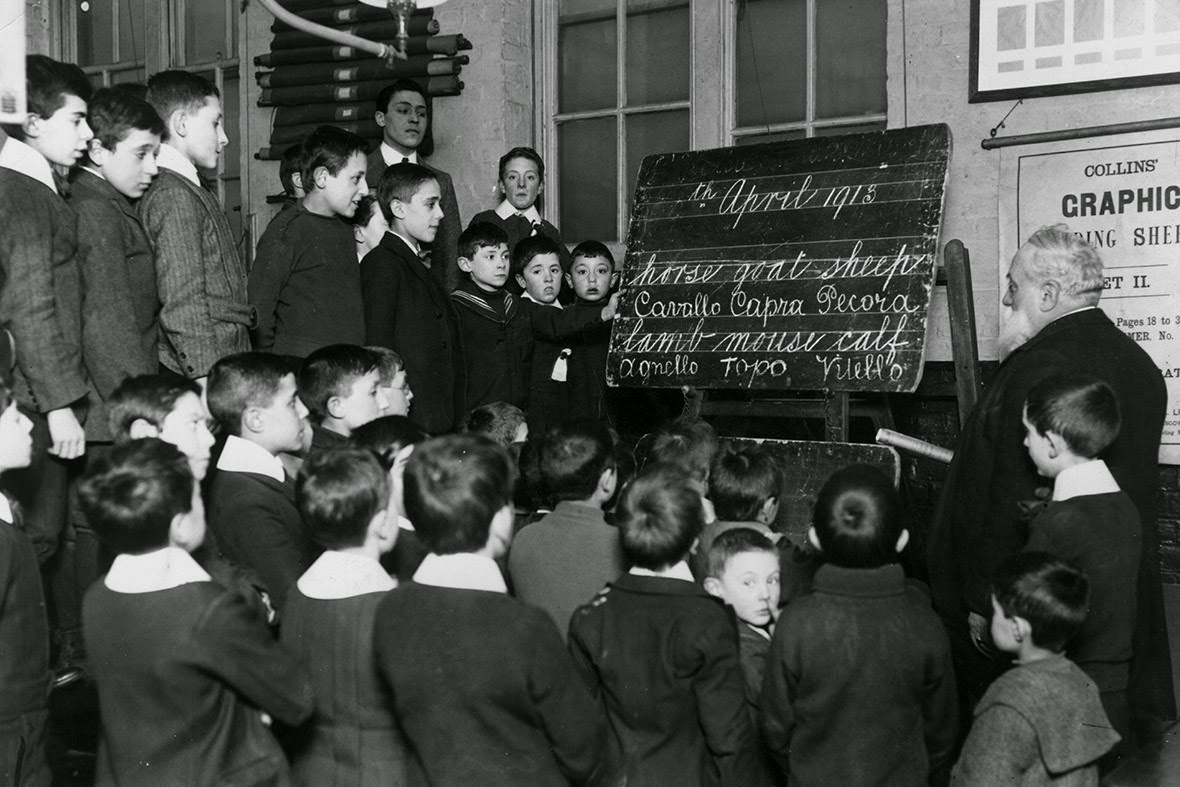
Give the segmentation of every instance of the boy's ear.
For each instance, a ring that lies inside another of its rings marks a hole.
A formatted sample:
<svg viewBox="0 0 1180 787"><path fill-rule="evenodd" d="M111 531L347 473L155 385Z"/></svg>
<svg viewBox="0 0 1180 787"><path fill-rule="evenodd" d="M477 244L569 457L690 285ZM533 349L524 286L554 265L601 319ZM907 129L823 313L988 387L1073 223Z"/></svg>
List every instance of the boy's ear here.
<svg viewBox="0 0 1180 787"><path fill-rule="evenodd" d="M1019 643L1028 639L1031 644L1032 630L1031 625L1027 619L1019 616L1014 616L1008 619L1014 627L1014 639Z"/></svg>
<svg viewBox="0 0 1180 787"><path fill-rule="evenodd" d="M381 554L387 554L395 547L399 532L396 513L389 509L382 509L376 513L370 522L367 531L367 537L374 540L377 544Z"/></svg>
<svg viewBox="0 0 1180 787"><path fill-rule="evenodd" d="M706 591L707 592L714 597L723 598L723 593L721 584L719 579L714 577L709 576L704 579L703 586Z"/></svg>
<svg viewBox="0 0 1180 787"><path fill-rule="evenodd" d="M354 242L361 243L365 241L364 234L365 226L358 225L353 226Z"/></svg>
<svg viewBox="0 0 1180 787"><path fill-rule="evenodd" d="M472 272L472 264L470 259L466 257L458 256L457 263L461 271L468 273Z"/></svg>
<svg viewBox="0 0 1180 787"><path fill-rule="evenodd" d="M518 284L522 290L526 290L526 281L522 274L516 274L515 279Z"/></svg>
<svg viewBox="0 0 1180 787"><path fill-rule="evenodd" d="M190 553L199 547L204 539L204 527L199 527L190 512L175 514L171 521L169 529L169 539L170 545L179 547Z"/></svg>
<svg viewBox="0 0 1180 787"><path fill-rule="evenodd" d="M617 468L612 466L603 470L598 481L598 489L603 496L608 500L614 494L617 484L618 479Z"/></svg>
<svg viewBox="0 0 1180 787"><path fill-rule="evenodd" d="M1068 444L1059 433L1050 430L1045 433L1045 437L1048 443L1050 458L1057 458L1062 452L1068 448Z"/></svg>
<svg viewBox="0 0 1180 787"><path fill-rule="evenodd" d="M255 407L247 407L243 412L241 418L241 423L243 431L247 431L256 434L261 433L265 427L265 418L261 408Z"/></svg>
<svg viewBox="0 0 1180 787"><path fill-rule="evenodd" d="M895 547L895 551L900 554L909 543L910 535L908 529L903 529L898 538Z"/></svg>
<svg viewBox="0 0 1180 787"><path fill-rule="evenodd" d="M27 137L35 138L40 136L41 128L41 117L35 113L31 112L27 114L22 126L23 133Z"/></svg>
<svg viewBox="0 0 1180 787"><path fill-rule="evenodd" d="M138 439L159 436L159 428L143 418L135 418L129 426L128 432L131 439Z"/></svg>
<svg viewBox="0 0 1180 787"><path fill-rule="evenodd" d="M325 407L328 417L339 420L344 419L344 409L342 397L336 396L331 396L327 401Z"/></svg>
<svg viewBox="0 0 1180 787"><path fill-rule="evenodd" d="M775 494L765 500L756 518L757 521L768 526L772 525L777 517L779 505L778 498Z"/></svg>
<svg viewBox="0 0 1180 787"><path fill-rule="evenodd" d="M512 538L515 514L512 504L507 502L494 516L489 528L488 540L485 545L485 554L490 557L496 558L507 554Z"/></svg>
<svg viewBox="0 0 1180 787"><path fill-rule="evenodd" d="M316 168L313 172L313 184L315 188L320 189L324 188L330 174L327 167L322 166Z"/></svg>
<svg viewBox="0 0 1180 787"><path fill-rule="evenodd" d="M394 218L400 219L404 220L406 213L405 203L396 197L390 200L390 212Z"/></svg>
<svg viewBox="0 0 1180 787"><path fill-rule="evenodd" d="M572 289L573 285L572 277L570 273L564 273L563 277L567 285Z"/></svg>
<svg viewBox="0 0 1180 787"><path fill-rule="evenodd" d="M188 112L183 108L175 108L166 120L166 123L171 136L173 135L182 137L187 136L187 128Z"/></svg>
<svg viewBox="0 0 1180 787"><path fill-rule="evenodd" d="M101 168L106 162L112 151L109 151L96 136L87 143L87 154L91 162L96 166Z"/></svg>
<svg viewBox="0 0 1180 787"><path fill-rule="evenodd" d="M809 527L807 535L809 543L817 550L821 552L823 551L822 547L819 541L818 536L814 527Z"/></svg>

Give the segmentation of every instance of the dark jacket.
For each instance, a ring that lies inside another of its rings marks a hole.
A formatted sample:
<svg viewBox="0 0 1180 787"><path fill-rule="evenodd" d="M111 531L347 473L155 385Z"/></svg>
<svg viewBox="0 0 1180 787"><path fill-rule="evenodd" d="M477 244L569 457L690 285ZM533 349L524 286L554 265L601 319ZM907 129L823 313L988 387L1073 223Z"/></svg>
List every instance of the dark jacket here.
<svg viewBox="0 0 1180 787"><path fill-rule="evenodd" d="M605 722L585 686L576 674L554 626L545 613L501 593L433 587L412 582L390 591L377 609L375 642L379 671L392 691L394 711L415 752L427 783L441 787L521 787L553 787L594 783L604 769Z"/></svg>
<svg viewBox="0 0 1180 787"><path fill-rule="evenodd" d="M625 574L612 582L591 603L576 610L570 624L569 648L580 671L604 703L618 743L629 787L720 785L743 787L759 784L756 735L746 706L744 681L740 666L736 622L730 610L695 584L686 580Z"/></svg>
<svg viewBox="0 0 1180 787"><path fill-rule="evenodd" d="M104 179L84 169L74 170L69 201L78 216L78 263L83 294L82 315L82 351L84 364L92 382L86 430L88 440L107 441L112 439L105 402L117 386L128 377L157 373L159 369L158 353L160 304L152 249L137 212L131 202Z"/></svg>
<svg viewBox="0 0 1180 787"><path fill-rule="evenodd" d="M572 352L568 362L569 419L586 418L613 422L613 415L609 406L605 375L607 354L612 324L600 322L597 326L585 332L571 348ZM600 313L607 300L591 303L579 300L564 310L572 314L585 314Z"/></svg>
<svg viewBox="0 0 1180 787"><path fill-rule="evenodd" d="M241 259L229 222L214 194L174 172L163 167L139 203L139 213L154 249L158 287L162 308L160 313L161 335L159 362L174 372L190 378L203 377L220 357L250 349L249 331L257 318L247 299L247 268Z"/></svg>
<svg viewBox="0 0 1180 787"><path fill-rule="evenodd" d="M954 674L946 635L925 594L907 583L900 566L890 565L875 569L850 569L826 565L817 570L813 593L797 599L785 608L777 624L770 654L766 662L761 707L764 740L793 787L894 785L904 787L927 784L933 773L944 777L950 766L956 735L957 702Z"/></svg>
<svg viewBox="0 0 1180 787"><path fill-rule="evenodd" d="M427 245L431 250L432 274L444 292L449 292L456 287L464 274L458 268L458 238L462 231L462 224L452 179L448 173L434 167L419 159L419 163L433 173L440 186L440 207L444 214L433 243ZM379 145L366 159L367 170L366 179L371 189L375 191L386 168Z"/></svg>
<svg viewBox="0 0 1180 787"><path fill-rule="evenodd" d="M339 343L362 344L364 339L364 322L359 269L351 226L342 219L312 214L300 205L275 215L260 240L249 278L249 301L256 308L258 317L256 349L302 358L323 346Z"/></svg>
<svg viewBox="0 0 1180 787"><path fill-rule="evenodd" d="M208 493L208 525L213 532L220 552L229 561L255 573L263 583L276 610L281 609L288 591L314 560L320 550L311 542L295 504L294 482L289 478L283 483L257 473L214 470Z"/></svg>
<svg viewBox="0 0 1180 787"><path fill-rule="evenodd" d="M430 271L399 236L389 232L360 264L366 333L364 343L387 347L399 353L404 361L408 381L414 392L411 417L429 433L444 433L455 427L465 413L463 394L465 387L458 322L451 301Z"/></svg>
<svg viewBox="0 0 1180 787"><path fill-rule="evenodd" d="M516 297L503 290L496 293L484 293L467 277L450 295L457 318L463 350L466 384L464 402L466 411L494 402L507 402L523 409L528 408L525 368L532 350L528 330L527 315L521 315Z"/></svg>
<svg viewBox="0 0 1180 787"><path fill-rule="evenodd" d="M194 787L230 785L290 784L285 756L260 717L263 711L281 723L298 724L312 712L313 698L307 678L295 659L275 643L262 618L240 598L212 582L196 582L148 593L117 593L99 581L86 594L83 615L88 661L97 685L103 727L96 769L97 785L190 785Z"/></svg>

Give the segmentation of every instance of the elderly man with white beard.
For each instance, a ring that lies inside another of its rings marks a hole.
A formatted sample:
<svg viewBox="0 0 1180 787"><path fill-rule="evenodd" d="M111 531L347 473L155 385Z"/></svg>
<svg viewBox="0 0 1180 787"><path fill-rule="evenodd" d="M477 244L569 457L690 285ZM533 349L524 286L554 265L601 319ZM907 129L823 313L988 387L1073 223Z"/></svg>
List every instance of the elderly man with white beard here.
<svg viewBox="0 0 1180 787"><path fill-rule="evenodd" d="M1095 250L1062 225L1039 229L1020 247L1009 267L1003 304L1012 311L1001 332L1003 360L962 429L930 531L927 557L933 599L951 638L964 721L992 679L1009 665L991 646L988 622L991 610L989 582L999 561L1025 547L1031 506L1039 498L1038 487L1052 487L1052 482L1039 477L1023 445L1022 408L1029 389L1043 379L1057 374L1086 373L1107 382L1117 394L1122 412L1122 431L1103 456L1118 483L1137 505L1144 525L1130 691L1132 726L1142 740L1159 734L1165 721L1175 718L1169 651L1161 597L1156 497L1159 479L1157 458L1166 406L1166 392L1162 375L1145 351L1113 324L1097 306L1104 288L1103 263Z"/></svg>

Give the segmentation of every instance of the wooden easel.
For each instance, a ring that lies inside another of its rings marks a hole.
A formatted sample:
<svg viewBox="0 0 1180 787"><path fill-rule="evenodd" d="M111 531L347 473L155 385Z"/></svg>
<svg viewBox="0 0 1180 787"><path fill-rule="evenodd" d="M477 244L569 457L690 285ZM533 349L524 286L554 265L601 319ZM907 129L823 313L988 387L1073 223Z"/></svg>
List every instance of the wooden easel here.
<svg viewBox="0 0 1180 787"><path fill-rule="evenodd" d="M831 442L848 442L850 418L867 416L876 428L893 428L893 420L887 393L876 399L853 398L848 392L823 390L819 396L804 398L762 398L745 401L711 401L706 390L689 387L684 389L685 403L682 416L694 418L708 415L717 416L780 417L823 420L826 439ZM935 284L946 286L952 350L960 425L975 406L980 390L980 371L969 253L960 240L954 238L944 246L943 262Z"/></svg>

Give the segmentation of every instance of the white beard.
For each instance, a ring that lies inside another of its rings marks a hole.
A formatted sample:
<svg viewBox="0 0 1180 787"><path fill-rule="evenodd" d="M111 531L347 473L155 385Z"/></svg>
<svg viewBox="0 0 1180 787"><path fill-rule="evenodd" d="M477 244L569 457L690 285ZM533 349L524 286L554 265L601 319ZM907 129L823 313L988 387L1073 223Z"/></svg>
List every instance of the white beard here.
<svg viewBox="0 0 1180 787"><path fill-rule="evenodd" d="M1001 361L1036 335L1037 331L1024 313L1005 309L1005 314L1002 320L997 341L997 347Z"/></svg>

